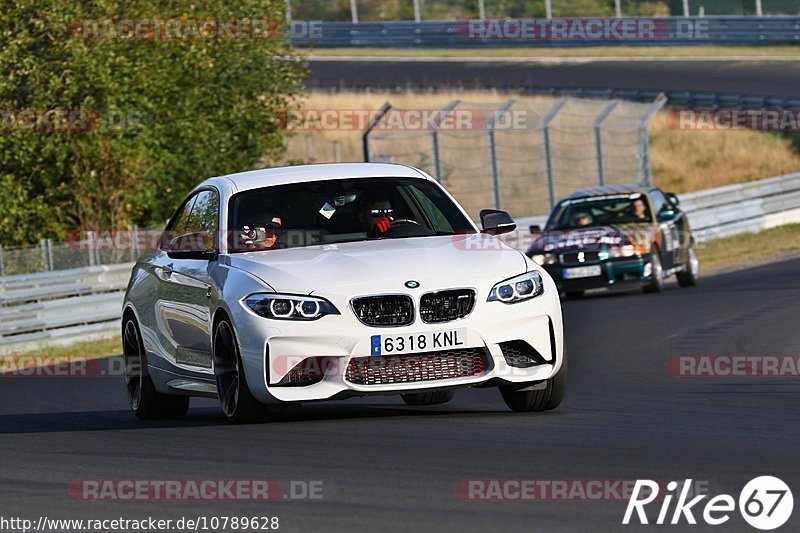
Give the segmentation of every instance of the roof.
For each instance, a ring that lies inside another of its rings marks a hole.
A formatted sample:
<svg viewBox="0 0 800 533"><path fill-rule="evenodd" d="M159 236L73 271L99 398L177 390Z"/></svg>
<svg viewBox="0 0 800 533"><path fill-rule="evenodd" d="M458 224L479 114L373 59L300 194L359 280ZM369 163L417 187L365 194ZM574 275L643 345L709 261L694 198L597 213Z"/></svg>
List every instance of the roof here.
<svg viewBox="0 0 800 533"><path fill-rule="evenodd" d="M578 190L565 198L570 199L574 199L598 196L614 195L619 194L649 193L657 188L649 185L606 185L604 186L582 189Z"/></svg>
<svg viewBox="0 0 800 533"><path fill-rule="evenodd" d="M428 175L410 166L398 164L380 163L326 163L262 169L232 174L208 179L197 187L223 179L227 180L232 183L237 192L268 186L324 180L354 178L397 177L403 177L431 179Z"/></svg>

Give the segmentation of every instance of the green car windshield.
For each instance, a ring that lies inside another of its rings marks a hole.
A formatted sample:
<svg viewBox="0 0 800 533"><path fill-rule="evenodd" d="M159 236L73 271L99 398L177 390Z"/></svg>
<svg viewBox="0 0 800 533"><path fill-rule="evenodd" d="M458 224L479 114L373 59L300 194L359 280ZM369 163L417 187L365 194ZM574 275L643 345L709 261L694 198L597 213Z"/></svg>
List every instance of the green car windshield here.
<svg viewBox="0 0 800 533"><path fill-rule="evenodd" d="M570 199L560 203L551 219L547 229L576 229L588 227L630 223L652 223L652 215L645 197L641 194L633 194L631 195L620 195L574 199Z"/></svg>

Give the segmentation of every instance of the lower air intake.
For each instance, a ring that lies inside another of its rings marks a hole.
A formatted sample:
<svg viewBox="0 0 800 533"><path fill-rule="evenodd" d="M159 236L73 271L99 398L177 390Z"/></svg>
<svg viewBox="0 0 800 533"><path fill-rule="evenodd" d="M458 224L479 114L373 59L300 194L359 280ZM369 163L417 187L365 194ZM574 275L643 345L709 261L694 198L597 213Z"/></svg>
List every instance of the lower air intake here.
<svg viewBox="0 0 800 533"><path fill-rule="evenodd" d="M509 366L517 368L525 368L548 363L536 349L526 342L522 340L514 340L500 343L500 347L506 362Z"/></svg>
<svg viewBox="0 0 800 533"><path fill-rule="evenodd" d="M425 354L361 357L351 359L346 370L345 378L352 383L360 385L377 385L419 382L479 376L485 373L488 367L487 351L483 348L470 348L437 352Z"/></svg>

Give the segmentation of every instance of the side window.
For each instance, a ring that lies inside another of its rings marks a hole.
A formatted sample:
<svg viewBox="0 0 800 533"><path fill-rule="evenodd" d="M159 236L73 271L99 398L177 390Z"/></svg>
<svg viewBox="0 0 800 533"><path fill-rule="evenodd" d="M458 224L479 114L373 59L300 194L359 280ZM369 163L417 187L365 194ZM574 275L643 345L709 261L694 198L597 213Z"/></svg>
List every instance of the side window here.
<svg viewBox="0 0 800 533"><path fill-rule="evenodd" d="M653 206L654 214L657 216L668 204L666 197L659 190L655 190L650 193L650 198Z"/></svg>
<svg viewBox="0 0 800 533"><path fill-rule="evenodd" d="M165 229L161 241L161 248L166 249L174 238L187 232L188 223L191 212L198 195L194 195L181 206Z"/></svg>
<svg viewBox="0 0 800 533"><path fill-rule="evenodd" d="M186 233L203 233L206 237L204 241L208 251L212 251L216 249L218 229L219 207L219 199L216 191L206 190L198 193L194 202L187 221Z"/></svg>

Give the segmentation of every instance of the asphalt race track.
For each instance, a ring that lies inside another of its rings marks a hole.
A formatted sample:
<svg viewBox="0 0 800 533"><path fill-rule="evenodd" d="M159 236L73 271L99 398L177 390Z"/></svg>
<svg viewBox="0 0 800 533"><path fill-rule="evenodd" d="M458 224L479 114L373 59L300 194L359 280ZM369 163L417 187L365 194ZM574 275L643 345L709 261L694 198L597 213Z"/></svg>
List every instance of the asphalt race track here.
<svg viewBox="0 0 800 533"><path fill-rule="evenodd" d="M620 525L627 501L461 501L453 491L460 479L602 480L682 480L689 477L707 484L709 493L738 495L744 484L753 477L770 474L780 477L792 488L800 487L800 380L793 378L679 378L666 373L665 362L670 355L800 354L798 306L800 299L800 258L703 279L697 288L681 289L671 282L664 294L599 294L564 304L571 377L567 398L558 411L544 414L513 414L505 408L496 389L461 390L449 405L411 409L392 397L306 405L296 412L276 415L273 421L255 426L227 426L214 402L195 400L187 419L176 422L137 422L129 412L121 377L0 377L0 505L7 516L63 518L221 516L279 516L282 531L375 529L382 531L638 531L639 527ZM76 500L67 493L71 482L82 479L132 479L257 479L323 481L323 500L256 502L95 502ZM735 511L729 522L715 531L753 531ZM797 511L782 530L798 531L800 515ZM664 530L687 531L687 523Z"/></svg>
<svg viewBox="0 0 800 533"><path fill-rule="evenodd" d="M800 75L800 61L772 61L754 60L726 61L704 60L647 61L634 58L629 60L602 61L540 62L507 62L500 59L489 61L375 61L365 60L351 61L311 60L307 86L311 88L402 89L409 87L418 89L456 87L475 89L575 88L579 87L724 93L783 98L796 98Z"/></svg>

